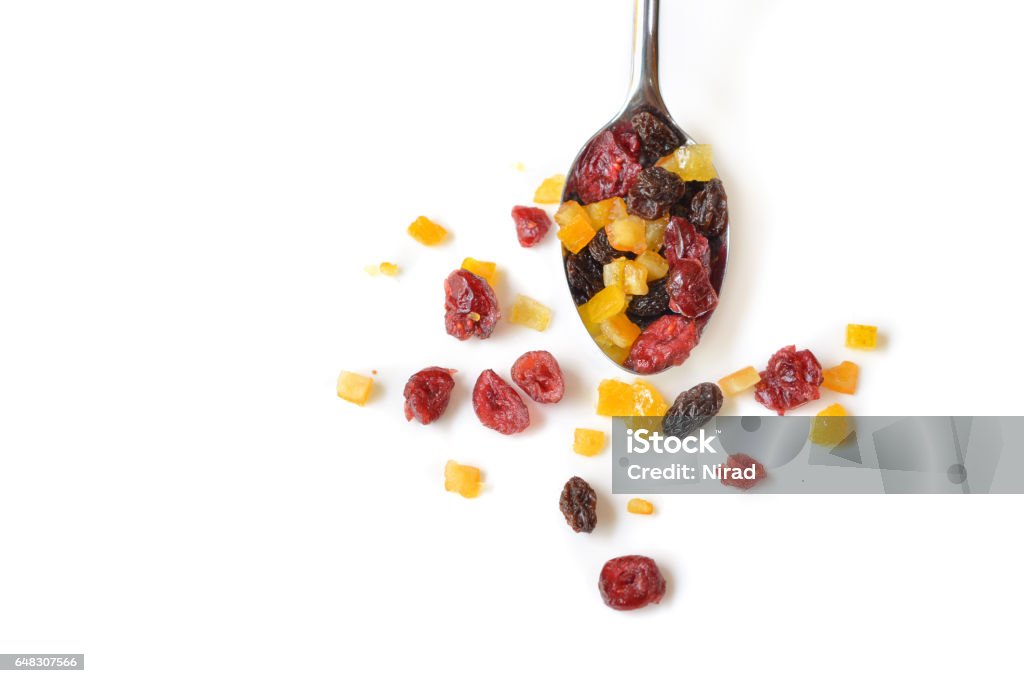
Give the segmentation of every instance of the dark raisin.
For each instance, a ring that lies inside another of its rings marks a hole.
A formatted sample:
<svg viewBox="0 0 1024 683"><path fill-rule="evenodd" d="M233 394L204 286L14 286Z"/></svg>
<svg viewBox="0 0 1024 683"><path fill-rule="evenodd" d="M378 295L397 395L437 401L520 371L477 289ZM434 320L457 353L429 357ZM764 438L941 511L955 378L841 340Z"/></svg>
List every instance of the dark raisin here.
<svg viewBox="0 0 1024 683"><path fill-rule="evenodd" d="M487 281L467 270L459 269L451 273L445 281L445 324L447 333L463 341L474 335L482 339L489 338L500 317L500 310L496 296Z"/></svg>
<svg viewBox="0 0 1024 683"><path fill-rule="evenodd" d="M728 456L720 481L724 485L746 490L751 488L759 481L765 478L767 474L765 467L755 459L745 454L738 453ZM753 468L753 478L748 478L747 476L749 468ZM737 473L737 469L744 472Z"/></svg>
<svg viewBox="0 0 1024 683"><path fill-rule="evenodd" d="M576 305L582 305L588 301L604 287L602 266L593 259L588 250L584 249L577 254L567 253L565 259L566 276Z"/></svg>
<svg viewBox="0 0 1024 683"><path fill-rule="evenodd" d="M626 201L629 213L648 220L654 220L666 214L670 208L684 194L684 185L677 175L663 168L655 166L642 170L629 192Z"/></svg>
<svg viewBox="0 0 1024 683"><path fill-rule="evenodd" d="M515 224L518 240L522 247L534 247L548 232L553 223L545 210L536 207L516 206L512 210L511 214Z"/></svg>
<svg viewBox="0 0 1024 683"><path fill-rule="evenodd" d="M577 533L581 532L588 533L592 532L597 523L596 507L597 501L596 494L591 486L582 478L574 476L565 484L560 497L559 507L570 527Z"/></svg>
<svg viewBox="0 0 1024 683"><path fill-rule="evenodd" d="M637 609L647 605L660 603L666 591L666 582L654 560L648 557L637 555L631 555L614 558L606 562L601 571L599 579L599 590L604 603L613 609L625 611Z"/></svg>
<svg viewBox="0 0 1024 683"><path fill-rule="evenodd" d="M663 419L663 433L667 436L675 436L681 439L710 421L721 409L724 398L721 390L716 383L705 382L697 385L679 394Z"/></svg>
<svg viewBox="0 0 1024 683"><path fill-rule="evenodd" d="M643 317L632 314L627 311L626 315L629 320L638 326L642 331L658 320L661 316L653 317Z"/></svg>
<svg viewBox="0 0 1024 683"><path fill-rule="evenodd" d="M755 399L764 406L775 411L780 415L819 397L819 387L823 380L822 368L815 356L808 350L796 351L795 346L791 345L781 349L771 357L765 370L760 373L761 380L755 387Z"/></svg>
<svg viewBox="0 0 1024 683"><path fill-rule="evenodd" d="M637 159L639 148L639 139L628 122L622 122L600 133L587 146L578 160L567 185L566 194L578 196L581 203L588 204L615 196L625 196L635 181L642 168Z"/></svg>
<svg viewBox="0 0 1024 683"><path fill-rule="evenodd" d="M668 314L658 319L644 330L634 342L626 362L627 367L640 374L652 374L673 366L682 364L699 341L699 330L697 322L675 315Z"/></svg>
<svg viewBox="0 0 1024 683"><path fill-rule="evenodd" d="M670 215L680 217L690 221L690 212L693 199L696 195L706 187L707 183L704 181L686 181L684 184L684 192L682 196L670 210Z"/></svg>
<svg viewBox="0 0 1024 683"><path fill-rule="evenodd" d="M429 367L412 375L406 383L403 393L405 400L404 408L406 419L410 421L414 418L424 425L431 423L443 415L448 405L454 382L452 375L456 370L437 367Z"/></svg>
<svg viewBox="0 0 1024 683"><path fill-rule="evenodd" d="M553 355L546 351L532 351L524 354L517 359L511 368L511 376L514 383L533 400L540 403L558 403L564 395L564 378L559 365Z"/></svg>
<svg viewBox="0 0 1024 683"><path fill-rule="evenodd" d="M640 112L631 118L632 125L639 137L641 144L642 163L647 166L678 148L684 143L676 130L657 116L649 112Z"/></svg>
<svg viewBox="0 0 1024 683"><path fill-rule="evenodd" d="M669 309L689 318L696 318L712 311L717 307L718 301L717 294L711 284L708 274L709 270L700 261L690 258L678 260L672 267L667 277L667 290L669 297Z"/></svg>
<svg viewBox="0 0 1024 683"><path fill-rule="evenodd" d="M640 318L652 318L659 317L668 312L669 296L666 287L667 282L665 277L650 283L647 295L634 296L629 303L627 310L628 315Z"/></svg>
<svg viewBox="0 0 1024 683"><path fill-rule="evenodd" d="M709 238L719 237L726 230L728 223L728 211L727 198L722 181L716 178L708 182L705 188L696 194L691 201L689 219L700 233Z"/></svg>
<svg viewBox="0 0 1024 683"><path fill-rule="evenodd" d="M473 388L472 401L473 407L481 423L485 426L506 435L522 432L530 425L529 411L522 399L515 390L495 373L489 369L482 372Z"/></svg>
<svg viewBox="0 0 1024 683"><path fill-rule="evenodd" d="M633 258L636 256L630 252L620 251L611 246L608 240L606 230L603 228L598 230L594 238L588 243L587 248L592 258L598 263L602 265L609 263L618 258Z"/></svg>
<svg viewBox="0 0 1024 683"><path fill-rule="evenodd" d="M678 217L673 217L668 222L664 237L664 255L670 266L674 266L679 260L690 258L699 260L710 273L710 249L708 240L697 232L693 225L686 220Z"/></svg>

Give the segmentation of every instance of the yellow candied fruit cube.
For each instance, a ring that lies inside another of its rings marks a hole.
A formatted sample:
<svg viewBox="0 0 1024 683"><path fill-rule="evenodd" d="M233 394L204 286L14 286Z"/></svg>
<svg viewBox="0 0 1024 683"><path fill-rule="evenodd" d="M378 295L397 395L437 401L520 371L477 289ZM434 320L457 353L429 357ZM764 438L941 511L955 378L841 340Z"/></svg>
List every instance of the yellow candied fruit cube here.
<svg viewBox="0 0 1024 683"><path fill-rule="evenodd" d="M598 394L597 414L604 416L624 416L633 415L635 411L633 388L630 384L616 380L604 380L599 384Z"/></svg>
<svg viewBox="0 0 1024 683"><path fill-rule="evenodd" d="M670 217L666 216L661 218L653 220L649 220L645 222L645 235L648 251L658 252L662 247L664 242L664 237Z"/></svg>
<svg viewBox="0 0 1024 683"><path fill-rule="evenodd" d="M627 304L625 292L621 286L613 285L604 288L596 294L585 304L580 307L581 315L586 323L597 324L625 311Z"/></svg>
<svg viewBox="0 0 1024 683"><path fill-rule="evenodd" d="M723 378L718 381L719 386L726 395L736 395L756 385L760 380L760 375L754 367L748 366Z"/></svg>
<svg viewBox="0 0 1024 683"><path fill-rule="evenodd" d="M481 490L481 473L478 468L467 465L462 465L453 460L447 460L444 473L445 479L444 485L446 491L458 493L466 498L474 498L478 496Z"/></svg>
<svg viewBox="0 0 1024 683"><path fill-rule="evenodd" d="M639 380L633 383L634 402L637 416L653 417L656 416L664 416L669 408L669 404L665 400L659 391L645 381Z"/></svg>
<svg viewBox="0 0 1024 683"><path fill-rule="evenodd" d="M638 266L642 266L646 271L646 278L648 282L658 280L662 278L667 274L669 267L668 261L654 250L650 249L646 252L636 257L635 262Z"/></svg>
<svg viewBox="0 0 1024 683"><path fill-rule="evenodd" d="M620 313L601 323L601 331L609 341L620 348L629 349L635 340L641 334L641 329L624 314Z"/></svg>
<svg viewBox="0 0 1024 683"><path fill-rule="evenodd" d="M613 286L624 287L624 273L625 265L628 259L621 257L604 265L602 271L604 284L606 287Z"/></svg>
<svg viewBox="0 0 1024 683"><path fill-rule="evenodd" d="M621 197L613 197L593 203L584 206L595 230L603 228L611 221L627 216L627 210L625 202Z"/></svg>
<svg viewBox="0 0 1024 683"><path fill-rule="evenodd" d="M646 229L646 222L637 216L628 216L610 222L605 228L610 245L621 251L628 251L639 254L647 250Z"/></svg>
<svg viewBox="0 0 1024 683"><path fill-rule="evenodd" d="M809 439L812 443L823 446L831 447L839 445L847 437L851 430L848 414L840 404L836 403L829 406L820 412L813 418L810 430Z"/></svg>
<svg viewBox="0 0 1024 683"><path fill-rule="evenodd" d="M676 174L684 181L709 181L718 175L712 163L712 145L700 144L693 144L681 147L658 161L657 165Z"/></svg>
<svg viewBox="0 0 1024 683"><path fill-rule="evenodd" d="M361 406L367 403L373 384L373 379L354 373L343 371L339 374L337 381L337 393L338 397L350 402Z"/></svg>
<svg viewBox="0 0 1024 683"><path fill-rule="evenodd" d="M596 456L604 450L606 442L606 436L604 431L581 428L576 428L574 435L573 451L578 454L586 456Z"/></svg>
<svg viewBox="0 0 1024 683"><path fill-rule="evenodd" d="M468 256L463 261L461 265L462 269L467 270L485 279L492 288L496 287L497 279L497 267L494 262L480 261Z"/></svg>
<svg viewBox="0 0 1024 683"><path fill-rule="evenodd" d="M599 347L612 361L619 365L624 364L629 355L629 349L617 346L602 333L598 333L594 338Z"/></svg>
<svg viewBox="0 0 1024 683"><path fill-rule="evenodd" d="M398 275L399 271L399 267L395 264L388 262L381 262L378 267L381 275L388 276L392 277Z"/></svg>
<svg viewBox="0 0 1024 683"><path fill-rule="evenodd" d="M822 386L828 389L842 393L849 394L855 394L858 382L859 368L855 363L848 361L843 361L840 365L823 371L823 382Z"/></svg>
<svg viewBox="0 0 1024 683"><path fill-rule="evenodd" d="M570 252L577 253L590 243L596 234L595 230L586 211L576 201L570 201L562 204L556 212L554 217L556 222L560 227L557 235L559 239Z"/></svg>
<svg viewBox="0 0 1024 683"><path fill-rule="evenodd" d="M627 503L627 511L634 514L649 515L654 512L654 507L652 503L644 499L636 498L632 498Z"/></svg>
<svg viewBox="0 0 1024 683"><path fill-rule="evenodd" d="M624 290L627 295L646 295L649 290L647 283L648 279L648 274L647 270L644 266L628 259L624 265L623 280L623 286Z"/></svg>
<svg viewBox="0 0 1024 683"><path fill-rule="evenodd" d="M560 202L566 179L565 175L554 175L544 180L538 187L535 192L533 202L541 204L556 204Z"/></svg>
<svg viewBox="0 0 1024 683"><path fill-rule="evenodd" d="M407 229L408 234L423 245L430 246L434 246L444 241L448 233L442 226L430 220L423 216L419 216Z"/></svg>
<svg viewBox="0 0 1024 683"><path fill-rule="evenodd" d="M518 295L511 310L509 319L510 323L520 324L538 331L544 331L549 325L552 315L551 309L525 295Z"/></svg>
<svg viewBox="0 0 1024 683"><path fill-rule="evenodd" d="M848 324L846 334L846 346L850 348L857 349L868 350L875 349L877 345L877 335L878 327L869 325Z"/></svg>

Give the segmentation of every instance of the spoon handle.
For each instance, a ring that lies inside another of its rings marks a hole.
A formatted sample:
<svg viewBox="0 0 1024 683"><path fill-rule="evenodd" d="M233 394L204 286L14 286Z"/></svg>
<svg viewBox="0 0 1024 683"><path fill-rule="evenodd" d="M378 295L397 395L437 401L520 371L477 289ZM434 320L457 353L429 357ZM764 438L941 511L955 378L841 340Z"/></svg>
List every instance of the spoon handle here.
<svg viewBox="0 0 1024 683"><path fill-rule="evenodd" d="M664 105L660 92L658 73L658 28L659 0L635 0L633 48L631 76L626 107L647 104L664 110Z"/></svg>

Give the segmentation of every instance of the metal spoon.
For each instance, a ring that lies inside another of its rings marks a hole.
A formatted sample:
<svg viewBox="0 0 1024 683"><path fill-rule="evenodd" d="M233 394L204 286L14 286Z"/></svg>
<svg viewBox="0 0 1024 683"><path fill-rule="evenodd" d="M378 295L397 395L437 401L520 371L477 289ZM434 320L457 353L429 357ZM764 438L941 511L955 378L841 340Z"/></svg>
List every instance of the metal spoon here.
<svg viewBox="0 0 1024 683"><path fill-rule="evenodd" d="M682 144L688 145L696 143L672 118L661 96L658 75L658 26L659 0L635 0L634 29L631 76L626 102L620 112L590 138L577 155L566 176L569 180L562 198L562 202L577 198L571 183L578 165L591 143L603 133L620 123L630 121L635 114L649 112L657 116L676 132ZM718 237L710 240L712 258L711 285L720 296L726 268L728 250L729 228ZM570 254L563 245L563 262ZM620 369L633 370L615 363ZM702 329L708 320L703 320L701 324ZM714 312L706 314L705 318L709 318Z"/></svg>

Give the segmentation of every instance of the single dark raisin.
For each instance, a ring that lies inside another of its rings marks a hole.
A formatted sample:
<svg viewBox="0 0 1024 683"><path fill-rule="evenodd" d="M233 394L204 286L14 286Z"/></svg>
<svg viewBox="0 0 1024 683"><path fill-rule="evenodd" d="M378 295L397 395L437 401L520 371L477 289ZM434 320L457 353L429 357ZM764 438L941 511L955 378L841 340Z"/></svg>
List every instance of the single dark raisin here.
<svg viewBox="0 0 1024 683"><path fill-rule="evenodd" d="M559 507L570 527L577 533L581 532L588 533L592 532L597 523L596 507L597 501L596 494L591 486L582 478L574 476L565 484L560 497Z"/></svg>
<svg viewBox="0 0 1024 683"><path fill-rule="evenodd" d="M472 401L473 407L482 425L506 435L522 432L530 425L530 419L528 409L519 394L493 371L488 369L482 372L473 388Z"/></svg>
<svg viewBox="0 0 1024 683"><path fill-rule="evenodd" d="M644 330L634 342L626 362L627 367L640 374L652 374L673 366L682 364L699 341L699 328L697 322L680 316L669 314L658 319Z"/></svg>
<svg viewBox="0 0 1024 683"><path fill-rule="evenodd" d="M589 143L577 162L566 188L567 195L577 195L581 203L588 204L616 196L625 196L635 181L642 168L637 159L639 148L639 139L629 122L622 122L600 133Z"/></svg>
<svg viewBox="0 0 1024 683"><path fill-rule="evenodd" d="M631 117L631 122L641 142L641 163L646 166L651 164L681 146L683 142L680 136L673 127L664 122L661 118L649 112L641 112Z"/></svg>
<svg viewBox="0 0 1024 683"><path fill-rule="evenodd" d="M636 257L633 253L618 250L611 246L608 240L606 230L602 227L596 234L587 245L587 249L594 260L599 264L603 265L622 257L629 258Z"/></svg>
<svg viewBox="0 0 1024 683"><path fill-rule="evenodd" d="M496 296L487 281L467 270L461 269L452 272L445 280L445 324L447 333L461 340L466 340L475 335L482 339L489 338L500 317L500 310Z"/></svg>
<svg viewBox="0 0 1024 683"><path fill-rule="evenodd" d="M684 184L677 175L663 168L654 166L641 171L636 181L629 191L626 201L629 213L648 220L654 220L666 214L670 208L684 194Z"/></svg>
<svg viewBox="0 0 1024 683"><path fill-rule="evenodd" d="M518 240L522 247L534 247L547 233L552 225L552 221L546 211L537 207L515 206L512 210L511 214L515 224Z"/></svg>
<svg viewBox="0 0 1024 683"><path fill-rule="evenodd" d="M514 383L533 400L540 403L558 403L564 395L564 378L559 365L553 355L546 351L532 351L524 354L517 359L511 368L511 376Z"/></svg>
<svg viewBox="0 0 1024 683"><path fill-rule="evenodd" d="M720 481L724 485L746 490L751 488L768 475L764 466L758 461L746 454L738 453L728 456ZM747 478L751 468L753 468L753 478Z"/></svg>
<svg viewBox="0 0 1024 683"><path fill-rule="evenodd" d="M584 304L604 287L602 266L594 260L587 249L583 249L577 254L567 253L565 259L566 275L574 301L577 306Z"/></svg>
<svg viewBox="0 0 1024 683"><path fill-rule="evenodd" d="M431 423L443 415L448 405L454 384L453 374L455 370L437 367L429 367L412 375L406 383L403 393L405 400L404 410L406 419L410 421L414 418L424 425Z"/></svg>
<svg viewBox="0 0 1024 683"><path fill-rule="evenodd" d="M640 318L652 318L659 317L668 312L669 298L666 286L667 282L666 277L649 283L648 294L633 296L627 308L627 314Z"/></svg>
<svg viewBox="0 0 1024 683"><path fill-rule="evenodd" d="M728 223L728 210L727 197L721 179L715 178L708 182L705 188L696 194L691 201L689 219L700 233L709 238L716 238L726 231Z"/></svg>
<svg viewBox="0 0 1024 683"><path fill-rule="evenodd" d="M691 223L684 219L677 217L672 217L668 222L664 237L664 256L671 266L685 258L698 259L710 273L710 249L708 239L699 234Z"/></svg>
<svg viewBox="0 0 1024 683"><path fill-rule="evenodd" d="M797 351L794 345L790 345L781 349L771 357L765 370L760 373L761 380L755 387L755 399L764 406L782 415L787 411L819 398L819 387L823 380L822 368L815 356L808 350Z"/></svg>
<svg viewBox="0 0 1024 683"><path fill-rule="evenodd" d="M637 609L647 605L660 603L666 591L666 582L654 560L648 557L637 555L630 555L610 559L602 568L599 579L599 590L604 603L613 609L625 611Z"/></svg>
<svg viewBox="0 0 1024 683"><path fill-rule="evenodd" d="M653 317L643 317L632 314L627 311L626 315L629 320L638 326L642 331L658 320L661 316Z"/></svg>
<svg viewBox="0 0 1024 683"><path fill-rule="evenodd" d="M719 413L724 399L721 389L714 383L705 382L697 385L686 391L680 393L666 413L663 420L663 433L667 436L675 436L681 439L704 425Z"/></svg>
<svg viewBox="0 0 1024 683"><path fill-rule="evenodd" d="M670 210L670 215L680 217L690 221L690 212L693 199L696 195L706 187L707 181L686 181L684 184L684 193L680 199L676 202Z"/></svg>
<svg viewBox="0 0 1024 683"><path fill-rule="evenodd" d="M669 309L689 318L696 318L711 312L717 307L718 298L709 278L709 271L700 261L689 257L678 261L672 266L667 277L667 290L669 297Z"/></svg>

